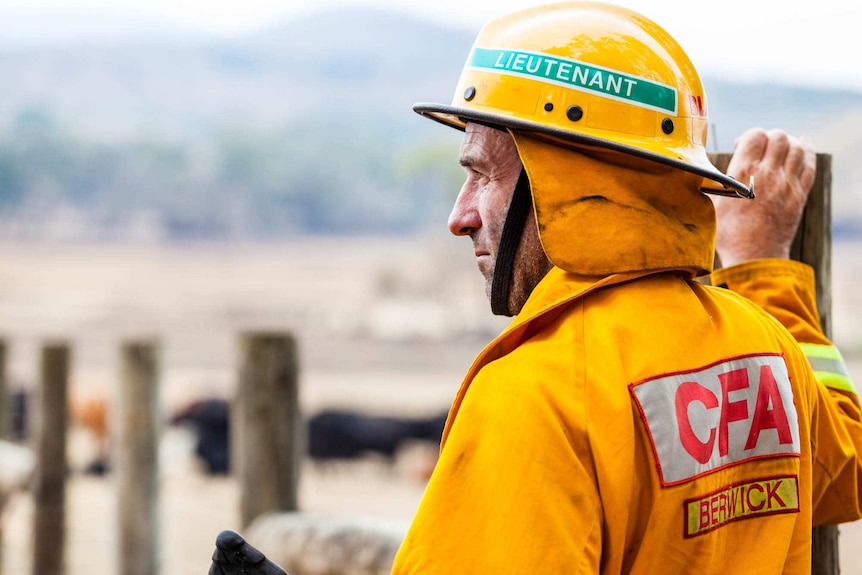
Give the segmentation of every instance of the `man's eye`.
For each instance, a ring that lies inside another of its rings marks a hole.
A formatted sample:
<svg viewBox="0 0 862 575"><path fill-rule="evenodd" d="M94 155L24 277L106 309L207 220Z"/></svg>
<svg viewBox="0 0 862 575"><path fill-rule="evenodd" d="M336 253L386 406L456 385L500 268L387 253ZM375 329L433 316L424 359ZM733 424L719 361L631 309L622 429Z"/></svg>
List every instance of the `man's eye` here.
<svg viewBox="0 0 862 575"><path fill-rule="evenodd" d="M467 179L477 183L482 184L488 181L487 175L470 167L465 167L467 175Z"/></svg>

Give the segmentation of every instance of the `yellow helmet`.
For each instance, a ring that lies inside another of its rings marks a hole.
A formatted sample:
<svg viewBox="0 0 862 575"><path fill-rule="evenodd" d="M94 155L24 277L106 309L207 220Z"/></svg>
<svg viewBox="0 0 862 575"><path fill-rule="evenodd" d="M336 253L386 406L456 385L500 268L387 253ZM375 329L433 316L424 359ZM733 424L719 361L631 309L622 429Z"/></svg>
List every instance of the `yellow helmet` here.
<svg viewBox="0 0 862 575"><path fill-rule="evenodd" d="M530 8L495 20L482 29L466 61L451 105L417 103L414 111L461 130L470 121L503 127L570 147L609 149L656 162L703 177L702 192L753 198L752 188L717 170L708 159L706 148L708 123L706 97L699 75L680 45L657 24L637 13L621 7L597 2L568 2Z"/></svg>

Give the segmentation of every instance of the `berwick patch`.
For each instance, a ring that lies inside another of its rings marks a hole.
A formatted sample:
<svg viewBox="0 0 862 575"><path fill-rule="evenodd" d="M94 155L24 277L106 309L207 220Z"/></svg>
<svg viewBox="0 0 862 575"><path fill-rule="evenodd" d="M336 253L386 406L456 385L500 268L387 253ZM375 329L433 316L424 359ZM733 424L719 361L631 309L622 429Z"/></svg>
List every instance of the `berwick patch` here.
<svg viewBox="0 0 862 575"><path fill-rule="evenodd" d="M645 423L655 456L662 486L678 484L732 465L755 459L777 457L800 456L798 421L786 364L780 355L767 354L738 357L696 370L661 376L630 385L630 392Z"/></svg>
<svg viewBox="0 0 862 575"><path fill-rule="evenodd" d="M698 498L686 500L683 505L685 513L684 528L684 537L689 538L706 533L735 521L766 515L799 512L799 502L798 481L796 476L783 476L763 479L732 485Z"/></svg>

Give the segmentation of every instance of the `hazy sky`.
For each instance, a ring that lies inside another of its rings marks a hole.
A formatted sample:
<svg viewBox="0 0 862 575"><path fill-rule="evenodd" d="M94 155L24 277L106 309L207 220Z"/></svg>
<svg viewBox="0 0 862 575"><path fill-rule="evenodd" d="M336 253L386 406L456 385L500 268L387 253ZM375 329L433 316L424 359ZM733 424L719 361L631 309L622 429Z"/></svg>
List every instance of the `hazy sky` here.
<svg viewBox="0 0 862 575"><path fill-rule="evenodd" d="M850 88L862 92L862 3L858 0L821 0L805 2L762 0L616 0L617 4L636 9L659 23L678 39L701 71L741 80L776 80L790 84ZM166 0L0 0L0 42L7 46L14 43L41 43L48 36L58 41L86 34L93 38L112 38L140 32L140 27L156 31L162 23L226 35L238 35L305 13L341 6L371 5L405 11L452 25L478 30L482 23L496 16L531 5L542 4L545 0Z"/></svg>

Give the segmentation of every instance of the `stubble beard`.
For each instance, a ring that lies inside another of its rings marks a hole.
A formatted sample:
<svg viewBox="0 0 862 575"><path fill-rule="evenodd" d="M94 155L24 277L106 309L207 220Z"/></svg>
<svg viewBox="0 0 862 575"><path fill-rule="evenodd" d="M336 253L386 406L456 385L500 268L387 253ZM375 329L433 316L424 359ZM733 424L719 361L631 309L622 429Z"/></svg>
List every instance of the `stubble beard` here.
<svg viewBox="0 0 862 575"><path fill-rule="evenodd" d="M537 235L523 234L516 254L512 278L509 279L508 316L515 316L520 312L535 288L553 266L542 248ZM485 292L490 303L492 296L492 289L497 256L495 252L489 260L491 265L483 266L480 262L479 269L485 279Z"/></svg>

